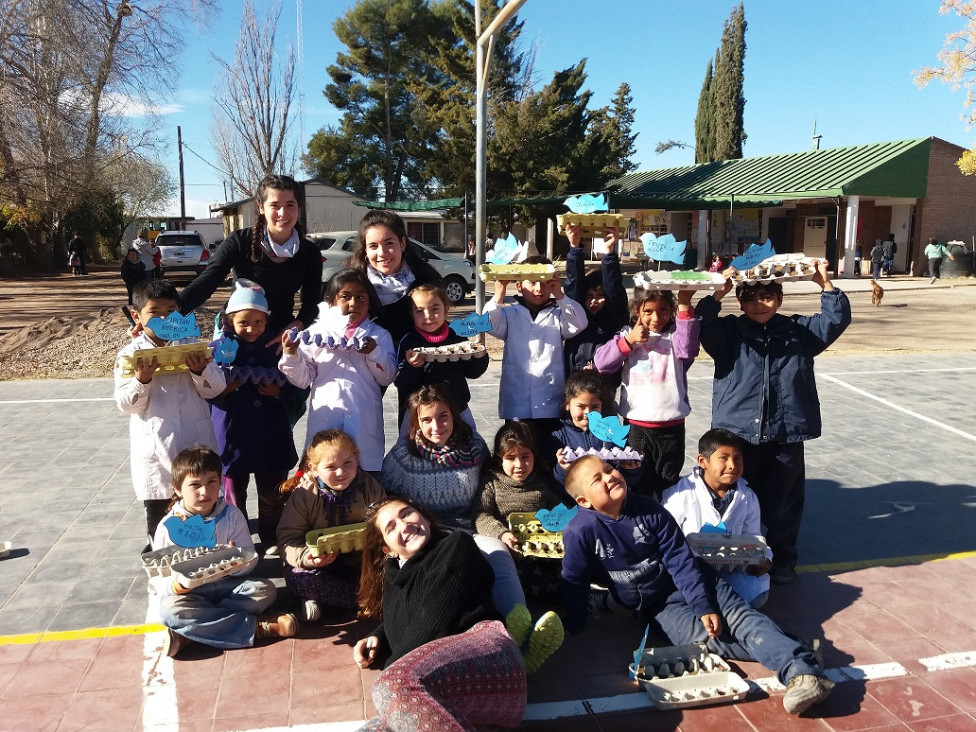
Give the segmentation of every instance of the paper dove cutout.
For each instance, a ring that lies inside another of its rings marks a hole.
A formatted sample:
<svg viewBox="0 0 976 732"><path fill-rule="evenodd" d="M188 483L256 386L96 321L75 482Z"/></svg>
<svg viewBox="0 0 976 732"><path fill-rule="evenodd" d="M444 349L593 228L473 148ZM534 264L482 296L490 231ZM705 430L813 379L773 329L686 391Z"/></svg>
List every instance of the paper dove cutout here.
<svg viewBox="0 0 976 732"><path fill-rule="evenodd" d="M729 265L741 271L754 267L767 258L774 255L775 251L771 242L768 238L763 245L753 244L741 255L733 259Z"/></svg>
<svg viewBox="0 0 976 732"><path fill-rule="evenodd" d="M607 211L608 205L605 194L584 194L579 196L567 198L564 203L573 213L584 214Z"/></svg>
<svg viewBox="0 0 976 732"><path fill-rule="evenodd" d="M169 341L178 340L191 337L199 337L201 333L193 313L184 316L176 310L164 318L152 317L144 326L153 332L158 338Z"/></svg>
<svg viewBox="0 0 976 732"><path fill-rule="evenodd" d="M622 425L616 416L610 416L604 417L598 412L593 411L587 415L589 431L600 440L612 442L620 447L624 447L626 443L626 437L630 430L630 425L626 426Z"/></svg>
<svg viewBox="0 0 976 732"><path fill-rule="evenodd" d="M229 365L233 363L236 357L239 347L238 342L230 338L223 337L214 341L210 344L212 349L214 361L220 365Z"/></svg>
<svg viewBox="0 0 976 732"><path fill-rule="evenodd" d="M550 532L561 532L569 522L578 512L578 508L574 506L572 509L567 509L565 505L560 504L551 510L545 509L541 509L535 514L535 518L539 520L544 529Z"/></svg>
<svg viewBox="0 0 976 732"><path fill-rule="evenodd" d="M644 252L648 257L657 261L669 261L679 264L683 263L687 241L678 242L672 234L665 234L659 237L649 232L641 235L640 239L643 244Z"/></svg>
<svg viewBox="0 0 976 732"><path fill-rule="evenodd" d="M198 514L194 514L184 520L178 516L171 516L163 522L173 543L178 546L189 548L196 547L205 547L212 548L216 546L216 521L208 523Z"/></svg>
<svg viewBox="0 0 976 732"><path fill-rule="evenodd" d="M486 257L486 261L491 264L506 264L512 261L520 249L520 245L515 236L510 231L505 239L501 238L497 239L492 250Z"/></svg>
<svg viewBox="0 0 976 732"><path fill-rule="evenodd" d="M463 318L452 321L450 327L458 336L469 338L482 333L490 332L492 328L490 320L490 315L486 313L479 315L476 313L471 313Z"/></svg>
<svg viewBox="0 0 976 732"><path fill-rule="evenodd" d="M716 525L706 523L700 528L699 533L711 533L724 534L728 533L727 527L722 520Z"/></svg>

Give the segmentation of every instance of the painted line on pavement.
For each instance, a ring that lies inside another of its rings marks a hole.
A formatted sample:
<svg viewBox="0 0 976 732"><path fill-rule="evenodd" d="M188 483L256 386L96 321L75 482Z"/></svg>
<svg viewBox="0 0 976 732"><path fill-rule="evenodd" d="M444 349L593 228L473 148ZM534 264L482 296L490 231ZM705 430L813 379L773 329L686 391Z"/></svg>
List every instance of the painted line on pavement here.
<svg viewBox="0 0 976 732"><path fill-rule="evenodd" d="M114 397L104 397L100 398L55 398L24 400L0 400L0 405L27 404L55 403L78 402L114 402Z"/></svg>
<svg viewBox="0 0 976 732"><path fill-rule="evenodd" d="M149 584L147 591L146 627L157 627L159 631L146 633L144 637L143 651L142 690L143 695L142 722L143 729L155 732L178 732L180 726L179 711L174 669L174 659L165 655L162 651L167 632L160 622L158 603L153 586Z"/></svg>

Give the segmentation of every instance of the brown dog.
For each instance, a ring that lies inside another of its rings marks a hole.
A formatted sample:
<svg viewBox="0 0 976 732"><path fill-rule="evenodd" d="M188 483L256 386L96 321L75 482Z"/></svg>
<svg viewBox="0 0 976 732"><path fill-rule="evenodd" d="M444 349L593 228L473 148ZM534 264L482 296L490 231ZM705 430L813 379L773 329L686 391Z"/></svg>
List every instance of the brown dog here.
<svg viewBox="0 0 976 732"><path fill-rule="evenodd" d="M872 296L871 301L874 306L880 307L884 294L884 290L878 282L874 280L871 280L872 290Z"/></svg>

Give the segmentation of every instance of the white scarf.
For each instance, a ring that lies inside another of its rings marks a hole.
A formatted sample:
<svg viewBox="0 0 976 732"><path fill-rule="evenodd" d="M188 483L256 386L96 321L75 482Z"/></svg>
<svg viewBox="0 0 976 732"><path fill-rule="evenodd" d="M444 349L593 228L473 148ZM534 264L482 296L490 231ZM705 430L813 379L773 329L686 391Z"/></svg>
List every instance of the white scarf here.
<svg viewBox="0 0 976 732"><path fill-rule="evenodd" d="M367 275L370 282L374 285L382 305L388 305L397 301L405 295L411 284L416 280L407 262L402 260L400 269L396 272L389 275L383 274L367 263Z"/></svg>
<svg viewBox="0 0 976 732"><path fill-rule="evenodd" d="M300 242L297 230L293 229L292 233L288 240L282 244L278 244L269 237L267 230L265 230L262 243L265 250L277 257L285 259L293 257L298 250Z"/></svg>

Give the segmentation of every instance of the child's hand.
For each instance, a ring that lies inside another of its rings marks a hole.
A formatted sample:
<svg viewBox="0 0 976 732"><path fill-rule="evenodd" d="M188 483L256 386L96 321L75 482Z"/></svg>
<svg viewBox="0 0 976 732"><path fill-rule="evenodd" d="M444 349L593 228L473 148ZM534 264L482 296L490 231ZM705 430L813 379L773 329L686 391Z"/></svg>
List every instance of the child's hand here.
<svg viewBox="0 0 976 732"><path fill-rule="evenodd" d="M557 462L560 468L564 470L568 470L572 463L565 459L566 448L562 448L556 451L556 456Z"/></svg>
<svg viewBox="0 0 976 732"><path fill-rule="evenodd" d="M555 275L548 283L549 295L558 301L564 298L561 281L558 275Z"/></svg>
<svg viewBox="0 0 976 732"><path fill-rule="evenodd" d="M509 282L501 280L495 280L495 286L494 301L498 304L502 304L504 300Z"/></svg>
<svg viewBox="0 0 976 732"><path fill-rule="evenodd" d="M227 385L225 389L220 396L225 396L233 392L239 388L242 383L236 380L232 380L227 383Z"/></svg>
<svg viewBox="0 0 976 732"><path fill-rule="evenodd" d="M287 328L281 333L280 345L285 355L292 356L298 351L298 340L291 340L289 333L291 329Z"/></svg>
<svg viewBox="0 0 976 732"><path fill-rule="evenodd" d="M158 358L154 356L151 360L140 357L136 359L136 363L134 371L135 376L141 383L146 384L150 383L155 372L159 368Z"/></svg>
<svg viewBox="0 0 976 732"><path fill-rule="evenodd" d="M834 290L833 286L830 282L828 272L828 261L825 259L819 259L816 263L816 271L812 277L812 281L820 286L824 290Z"/></svg>
<svg viewBox="0 0 976 732"><path fill-rule="evenodd" d="M720 616L714 613L711 613L701 616L701 620L710 638L717 638L722 631L722 624Z"/></svg>
<svg viewBox="0 0 976 732"><path fill-rule="evenodd" d="M371 337L367 337L364 341L364 346L356 351L363 355L367 355L374 351L377 347L377 343L375 339Z"/></svg>
<svg viewBox="0 0 976 732"><path fill-rule="evenodd" d="M746 569L746 573L752 576L756 576L757 577L765 575L771 569L771 561L767 558L764 557L761 564L747 567Z"/></svg>
<svg viewBox="0 0 976 732"><path fill-rule="evenodd" d="M185 364L191 373L198 376L202 374L203 370L205 369L211 358L198 353L188 353L185 358Z"/></svg>
<svg viewBox="0 0 976 732"><path fill-rule="evenodd" d="M641 462L634 460L628 461L621 461L618 466L621 470L635 470L640 467Z"/></svg>
<svg viewBox="0 0 976 732"><path fill-rule="evenodd" d="M281 395L281 389L275 382L269 382L271 383L260 384L256 387L259 394L276 398Z"/></svg>
<svg viewBox="0 0 976 732"><path fill-rule="evenodd" d="M605 230L603 238L603 243L595 246L594 250L602 255L611 253L615 251L619 238L617 226L613 228Z"/></svg>
<svg viewBox="0 0 976 732"><path fill-rule="evenodd" d="M282 339L275 337L277 338L270 338L268 342L265 346L267 348L275 348L276 356L281 354L284 341ZM304 329L304 324L299 320L294 320L285 326L281 332L281 336L283 336L294 327L300 331Z"/></svg>
<svg viewBox="0 0 976 732"><path fill-rule="evenodd" d="M581 236L580 229L578 224L567 224L565 233L571 248L578 248L580 245Z"/></svg>
<svg viewBox="0 0 976 732"><path fill-rule="evenodd" d="M651 331L639 321L633 327L629 333L624 337L628 344L632 347L639 343L643 343L647 341Z"/></svg>
<svg viewBox="0 0 976 732"><path fill-rule="evenodd" d="M322 568L331 564L338 558L339 553L324 554L326 555L316 556L309 555L305 558L302 563L305 568L312 569Z"/></svg>
<svg viewBox="0 0 976 732"><path fill-rule="evenodd" d="M692 290L679 290L677 295L678 309L681 310L689 310L691 307L693 292Z"/></svg>
<svg viewBox="0 0 976 732"><path fill-rule="evenodd" d="M378 645L378 639L374 636L369 636L358 641L354 647L354 659L357 665L361 668L367 668L373 663Z"/></svg>
<svg viewBox="0 0 976 732"><path fill-rule="evenodd" d="M732 290L734 286L733 277L739 272L736 268L730 266L723 271L722 274L726 279L722 289L716 291L713 296L715 300L721 300L723 296Z"/></svg>
<svg viewBox="0 0 976 732"><path fill-rule="evenodd" d="M424 363L424 357L414 349L409 349L405 355L405 360L407 364L413 367L418 368L422 367Z"/></svg>
<svg viewBox="0 0 976 732"><path fill-rule="evenodd" d="M510 551L521 554L519 548L518 541L515 535L511 531L506 531L499 537L500 541L506 545Z"/></svg>

